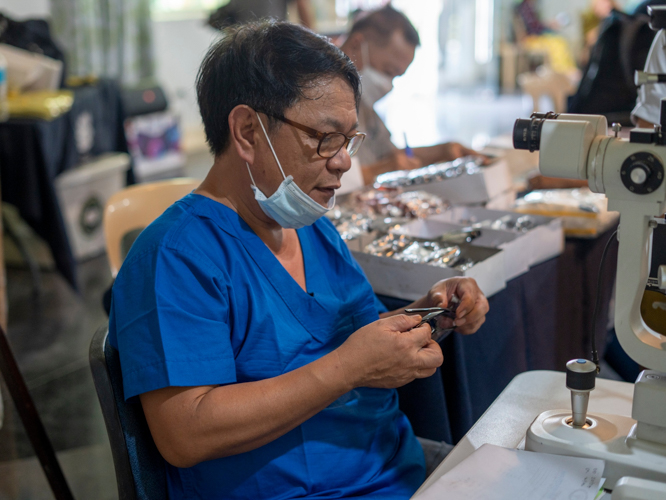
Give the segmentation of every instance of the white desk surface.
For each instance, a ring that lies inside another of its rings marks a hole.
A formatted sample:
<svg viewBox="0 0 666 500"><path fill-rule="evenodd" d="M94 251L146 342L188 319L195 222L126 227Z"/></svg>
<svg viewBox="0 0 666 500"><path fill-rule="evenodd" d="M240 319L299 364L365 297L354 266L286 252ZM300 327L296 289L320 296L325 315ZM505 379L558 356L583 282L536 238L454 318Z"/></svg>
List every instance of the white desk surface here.
<svg viewBox="0 0 666 500"><path fill-rule="evenodd" d="M434 472L430 475L416 493L413 498L429 487L440 477L454 467L482 445L487 443L510 448L523 448L525 434L529 426L541 412L553 409L571 409L570 391L566 389L564 372L544 371L530 371L516 376ZM588 412L609 413L631 416L631 409L633 397L633 384L602 379L597 378L595 390L590 395Z"/></svg>

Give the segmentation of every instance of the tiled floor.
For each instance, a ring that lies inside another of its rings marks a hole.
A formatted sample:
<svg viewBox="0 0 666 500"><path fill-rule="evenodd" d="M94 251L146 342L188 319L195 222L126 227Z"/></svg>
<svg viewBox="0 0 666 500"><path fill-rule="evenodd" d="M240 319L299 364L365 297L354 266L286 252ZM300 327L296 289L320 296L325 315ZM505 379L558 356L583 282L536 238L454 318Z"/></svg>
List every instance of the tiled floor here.
<svg viewBox="0 0 666 500"><path fill-rule="evenodd" d="M78 264L80 293L76 294L56 272L42 271L42 294L35 300L30 273L25 269L7 268L7 287L9 306L8 337L14 353L75 498L109 500L118 498L113 467L108 440L88 364L88 349L93 332L107 320L101 301L104 292L112 281L106 256L101 256ZM0 433L0 500L36 500L53 498L41 468L5 388L2 389L5 417ZM189 158L185 175L203 178L211 162L210 154L203 152Z"/></svg>

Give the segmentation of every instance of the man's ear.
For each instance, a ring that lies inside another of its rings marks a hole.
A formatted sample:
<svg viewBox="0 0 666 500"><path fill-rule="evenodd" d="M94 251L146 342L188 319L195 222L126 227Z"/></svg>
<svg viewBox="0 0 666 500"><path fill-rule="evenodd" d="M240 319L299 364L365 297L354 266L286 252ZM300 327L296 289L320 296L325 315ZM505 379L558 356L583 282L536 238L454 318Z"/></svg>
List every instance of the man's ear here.
<svg viewBox="0 0 666 500"><path fill-rule="evenodd" d="M359 49L363 43L367 41L366 35L359 31L357 31L349 36L348 41L354 48Z"/></svg>
<svg viewBox="0 0 666 500"><path fill-rule="evenodd" d="M230 132L231 147L235 148L238 155L241 159L250 164L254 164L255 149L257 145L257 129L260 126L257 121L257 114L253 109L246 105L239 105L231 110L228 117L228 121Z"/></svg>
<svg viewBox="0 0 666 500"><path fill-rule="evenodd" d="M364 34L360 32L355 32L349 36L345 43L348 48L348 54L353 63L356 65L359 70L361 70L363 66L362 54L361 49L364 42L366 42L366 38Z"/></svg>

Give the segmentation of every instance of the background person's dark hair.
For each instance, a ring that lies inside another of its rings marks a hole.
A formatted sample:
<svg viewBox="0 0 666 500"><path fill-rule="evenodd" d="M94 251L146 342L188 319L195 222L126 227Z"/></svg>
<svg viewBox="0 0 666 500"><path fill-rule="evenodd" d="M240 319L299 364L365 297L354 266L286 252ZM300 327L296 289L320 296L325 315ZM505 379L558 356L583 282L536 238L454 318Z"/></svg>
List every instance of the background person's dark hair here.
<svg viewBox="0 0 666 500"><path fill-rule="evenodd" d="M396 10L389 4L379 9L359 14L350 31L350 35L356 32L360 32L373 34L380 42L388 40L396 30L400 30L404 34L405 40L414 46L420 46L420 39L417 31L407 17L402 13Z"/></svg>
<svg viewBox="0 0 666 500"><path fill-rule="evenodd" d="M197 77L197 95L208 143L213 154L217 156L226 150L230 142L230 133L228 117L233 108L242 104L273 117L283 117L284 111L306 96L305 92L334 77L340 77L349 83L355 97L357 108L360 101L360 80L356 68L348 57L326 39L302 27L290 23L267 20L229 27L224 33L223 38L209 50L203 61ZM275 130L280 123L269 117L269 129Z"/></svg>

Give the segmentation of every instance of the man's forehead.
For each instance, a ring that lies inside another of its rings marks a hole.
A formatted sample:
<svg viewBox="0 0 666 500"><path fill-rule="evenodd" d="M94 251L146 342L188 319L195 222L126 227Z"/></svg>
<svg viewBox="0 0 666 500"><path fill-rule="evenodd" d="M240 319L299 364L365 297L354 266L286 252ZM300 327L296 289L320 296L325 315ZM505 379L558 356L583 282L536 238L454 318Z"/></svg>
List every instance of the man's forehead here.
<svg viewBox="0 0 666 500"><path fill-rule="evenodd" d="M329 105L332 104L346 104L351 103L355 105L355 97L351 86L347 81L340 77L328 78L313 81L311 85L303 90L304 99L299 100L300 103L315 102L324 102Z"/></svg>
<svg viewBox="0 0 666 500"><path fill-rule="evenodd" d="M304 98L300 99L292 108L296 113L313 115L320 121L325 121L331 123L333 119L338 123L348 126L350 121L356 122L356 102L353 90L349 84L341 78L335 78L331 80L319 82L304 91Z"/></svg>

